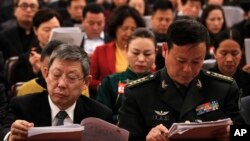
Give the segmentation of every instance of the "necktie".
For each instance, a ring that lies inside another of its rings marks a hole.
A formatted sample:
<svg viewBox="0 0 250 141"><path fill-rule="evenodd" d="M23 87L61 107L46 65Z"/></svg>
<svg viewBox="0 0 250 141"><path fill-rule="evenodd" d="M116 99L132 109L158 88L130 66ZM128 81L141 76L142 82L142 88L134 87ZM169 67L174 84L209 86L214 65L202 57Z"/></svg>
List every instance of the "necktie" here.
<svg viewBox="0 0 250 141"><path fill-rule="evenodd" d="M58 112L59 113L55 116L59 119L58 120L56 124L56 126L63 125L64 124L64 120L67 116L67 113L65 111L62 111Z"/></svg>

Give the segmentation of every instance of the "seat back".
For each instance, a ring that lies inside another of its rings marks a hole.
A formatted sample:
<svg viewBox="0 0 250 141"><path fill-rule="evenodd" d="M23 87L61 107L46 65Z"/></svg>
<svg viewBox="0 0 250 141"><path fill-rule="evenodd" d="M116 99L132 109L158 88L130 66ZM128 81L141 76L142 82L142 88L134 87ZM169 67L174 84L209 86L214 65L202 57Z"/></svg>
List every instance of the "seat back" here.
<svg viewBox="0 0 250 141"><path fill-rule="evenodd" d="M12 85L10 90L8 94L8 96L10 99L15 96L17 95L19 87L23 85L25 82L18 82Z"/></svg>
<svg viewBox="0 0 250 141"><path fill-rule="evenodd" d="M13 56L6 60L5 65L5 74L7 81L9 85L10 86L11 86L17 82L15 78L17 78L15 72L16 67L19 60L19 57L17 56Z"/></svg>
<svg viewBox="0 0 250 141"><path fill-rule="evenodd" d="M247 124L250 124L250 96L246 96L242 98L241 97L240 111L242 116Z"/></svg>

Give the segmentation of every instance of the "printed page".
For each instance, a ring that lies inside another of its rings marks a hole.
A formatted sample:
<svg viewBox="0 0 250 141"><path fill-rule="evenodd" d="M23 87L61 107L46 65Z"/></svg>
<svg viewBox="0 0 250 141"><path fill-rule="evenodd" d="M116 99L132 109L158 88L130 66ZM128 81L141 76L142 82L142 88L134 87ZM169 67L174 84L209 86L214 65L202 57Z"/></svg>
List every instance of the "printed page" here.
<svg viewBox="0 0 250 141"><path fill-rule="evenodd" d="M54 28L51 33L49 41L52 40L57 40L61 41L65 43L76 44L74 45L80 46L83 40L84 34L79 27L62 27L58 28Z"/></svg>
<svg viewBox="0 0 250 141"><path fill-rule="evenodd" d="M202 122L198 123L194 122L188 123L174 123L169 130L169 134L168 138L173 139L209 139L213 137L213 134L222 129L232 124L232 122L230 118L226 118L228 119L224 119L215 121Z"/></svg>
<svg viewBox="0 0 250 141"><path fill-rule="evenodd" d="M56 126L42 127L33 127L28 130L28 141L79 141L82 139L84 127L78 124L73 124L69 125Z"/></svg>
<svg viewBox="0 0 250 141"><path fill-rule="evenodd" d="M81 141L128 141L129 132L127 130L120 128L117 126L107 122L101 119L91 117L83 120L82 119L81 125L83 125L85 130L84 129L83 136L83 140Z"/></svg>

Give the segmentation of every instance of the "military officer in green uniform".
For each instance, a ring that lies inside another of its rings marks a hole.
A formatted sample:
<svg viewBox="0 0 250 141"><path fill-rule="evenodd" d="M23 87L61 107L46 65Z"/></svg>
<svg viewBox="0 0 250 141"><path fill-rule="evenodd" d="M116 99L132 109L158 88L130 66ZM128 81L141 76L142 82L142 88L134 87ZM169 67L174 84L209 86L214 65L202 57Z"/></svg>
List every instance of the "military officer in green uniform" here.
<svg viewBox="0 0 250 141"><path fill-rule="evenodd" d="M114 120L117 121L117 119L118 111L122 103L122 101L124 94L124 88L130 81L138 79L150 74L152 71L152 67L155 61L156 53L156 41L153 33L149 30L145 28L137 28L132 34L128 41L126 52L128 63L129 65L127 69L123 72L110 75L104 79L98 89L98 91L97 100L111 108L113 111L114 116Z"/></svg>
<svg viewBox="0 0 250 141"><path fill-rule="evenodd" d="M129 83L125 89L125 96L126 98L119 112L119 117L118 126L127 129L130 133L130 140L163 141L169 141L168 137L169 129L174 122L183 122L187 121L194 122L198 120L201 121L212 121L227 118L231 118L234 124L244 124L244 121L240 115L238 106L239 90L235 82L232 78L215 73L206 70L202 70L202 67L206 52L206 48L209 43L209 35L206 28L197 21L189 19L182 19L174 22L170 26L167 33L167 47L163 49L163 54L165 57L165 66L167 67L154 73L142 79L144 80ZM229 140L229 127L227 128L223 128L216 132L211 138L215 138L219 140Z"/></svg>

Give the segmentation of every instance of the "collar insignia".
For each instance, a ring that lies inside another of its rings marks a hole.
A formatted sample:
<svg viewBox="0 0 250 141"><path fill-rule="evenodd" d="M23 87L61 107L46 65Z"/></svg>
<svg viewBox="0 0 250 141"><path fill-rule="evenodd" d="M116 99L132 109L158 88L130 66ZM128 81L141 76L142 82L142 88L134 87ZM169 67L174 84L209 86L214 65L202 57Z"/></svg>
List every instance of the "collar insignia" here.
<svg viewBox="0 0 250 141"><path fill-rule="evenodd" d="M168 86L165 82L165 80L163 80L162 83L162 88L164 89Z"/></svg>
<svg viewBox="0 0 250 141"><path fill-rule="evenodd" d="M196 85L198 88L202 88L202 84L200 80L198 78L198 81Z"/></svg>

